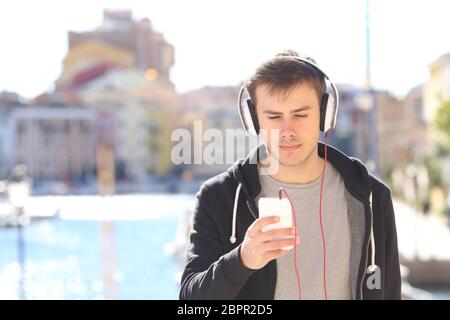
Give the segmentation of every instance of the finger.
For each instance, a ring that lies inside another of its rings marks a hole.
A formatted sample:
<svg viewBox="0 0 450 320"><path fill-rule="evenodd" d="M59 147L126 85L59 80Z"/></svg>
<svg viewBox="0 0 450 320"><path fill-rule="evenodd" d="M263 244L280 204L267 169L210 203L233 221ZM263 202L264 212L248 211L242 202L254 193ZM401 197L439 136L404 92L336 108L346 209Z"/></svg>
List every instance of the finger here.
<svg viewBox="0 0 450 320"><path fill-rule="evenodd" d="M275 240L270 240L272 241L265 242L258 246L254 248L254 252L258 255L264 255L268 252L270 251L282 249L286 247L294 246L295 244L299 242L299 238L297 236L297 240L296 242L296 238L289 239Z"/></svg>
<svg viewBox="0 0 450 320"><path fill-rule="evenodd" d="M263 242L285 237L294 237L295 235L295 227L293 228L283 228L262 232L259 236L259 240Z"/></svg>
<svg viewBox="0 0 450 320"><path fill-rule="evenodd" d="M271 224L273 224L279 221L279 217L277 216L267 216L269 217L259 218L249 227L249 231L250 235L255 236L260 234L262 228Z"/></svg>
<svg viewBox="0 0 450 320"><path fill-rule="evenodd" d="M265 252L275 250L282 249L286 247L292 246L296 244L296 238L291 238L293 239L272 240L264 243L260 246L263 252ZM297 240L297 242L299 238L297 236Z"/></svg>
<svg viewBox="0 0 450 320"><path fill-rule="evenodd" d="M264 254L264 259L266 259L266 261L270 261L276 259L277 259L284 256L288 254L289 250L279 249L280 250L275 250L269 251Z"/></svg>

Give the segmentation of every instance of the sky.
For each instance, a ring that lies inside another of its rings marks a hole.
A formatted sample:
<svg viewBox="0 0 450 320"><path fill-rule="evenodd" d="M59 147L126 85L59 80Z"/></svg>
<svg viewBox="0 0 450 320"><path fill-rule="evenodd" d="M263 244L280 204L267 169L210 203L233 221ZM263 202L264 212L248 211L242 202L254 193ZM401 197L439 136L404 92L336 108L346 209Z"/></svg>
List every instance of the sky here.
<svg viewBox="0 0 450 320"><path fill-rule="evenodd" d="M175 64L171 71L171 77L179 93L205 86L237 85L250 74L259 63L284 49L291 48L299 52L313 56L334 82L363 86L365 79L366 47L365 14L366 0L278 0L274 1L232 0L163 0L159 1L143 0L111 1L63 0L16 0L1 2L0 10L0 91L4 90L16 92L25 97L30 98L52 88L52 84L61 72L62 61L68 50L68 31L88 31L98 26L102 20L103 9L131 9L136 19L149 18L155 31L163 33L165 39L175 47ZM375 88L389 91L401 97L415 86L426 81L428 76L428 65L440 56L450 51L450 20L448 16L450 0L371 0L369 4L371 34L371 80Z"/></svg>

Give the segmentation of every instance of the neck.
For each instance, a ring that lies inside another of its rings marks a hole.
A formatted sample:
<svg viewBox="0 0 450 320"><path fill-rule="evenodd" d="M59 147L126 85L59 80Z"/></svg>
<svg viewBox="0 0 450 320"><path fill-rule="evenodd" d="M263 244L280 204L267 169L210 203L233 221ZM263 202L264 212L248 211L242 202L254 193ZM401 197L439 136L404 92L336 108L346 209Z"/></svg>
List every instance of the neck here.
<svg viewBox="0 0 450 320"><path fill-rule="evenodd" d="M285 166L280 163L277 173L271 176L275 179L282 182L286 183L295 184L306 184L314 181L322 175L323 165L324 159L318 156L317 147L309 156L307 159L300 164L296 165L289 166Z"/></svg>

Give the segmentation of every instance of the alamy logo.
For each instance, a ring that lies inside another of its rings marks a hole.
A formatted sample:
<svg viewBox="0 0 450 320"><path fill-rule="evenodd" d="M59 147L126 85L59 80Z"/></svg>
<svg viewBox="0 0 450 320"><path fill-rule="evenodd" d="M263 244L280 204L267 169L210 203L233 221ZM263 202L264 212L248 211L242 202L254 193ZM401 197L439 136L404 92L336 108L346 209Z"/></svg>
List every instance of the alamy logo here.
<svg viewBox="0 0 450 320"><path fill-rule="evenodd" d="M186 164L204 164L208 165L221 164L225 164L232 165L237 159L244 158L253 149L262 144L266 145L270 145L271 153L266 149L265 153L270 156L261 162L265 165L265 170L260 174L268 174L272 175L278 173L279 164L278 160L279 156L279 129L274 129L269 132L261 128L259 136L246 135L244 129L226 129L225 132L215 128L203 129L202 121L194 121L193 132L183 128L176 129L172 132L171 141L176 143L173 147L171 153L171 160L175 165Z"/></svg>
<svg viewBox="0 0 450 320"><path fill-rule="evenodd" d="M368 271L369 275L366 280L366 285L369 290L372 290L381 289L381 271L379 267L378 267L372 272Z"/></svg>

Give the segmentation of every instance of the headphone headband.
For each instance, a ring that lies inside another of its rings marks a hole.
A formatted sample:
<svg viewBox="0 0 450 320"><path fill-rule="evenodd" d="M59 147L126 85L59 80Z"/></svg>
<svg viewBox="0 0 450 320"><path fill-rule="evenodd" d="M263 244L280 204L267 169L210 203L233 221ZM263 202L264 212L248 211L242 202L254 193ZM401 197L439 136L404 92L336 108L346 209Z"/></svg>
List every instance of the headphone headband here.
<svg viewBox="0 0 450 320"><path fill-rule="evenodd" d="M312 67L321 73L324 78L326 87L324 95L321 102L321 118L320 123L321 131L327 132L330 129L335 127L338 107L339 105L339 93L335 84L323 70L315 63L306 58L298 56L284 56L289 57L306 64ZM256 115L255 107L252 102L250 95L247 89L247 85L249 78L247 78L244 82L240 90L238 100L238 105L240 118L245 131L257 135L259 132L259 127ZM247 92L248 98L245 99L245 103L243 103L242 99L245 92ZM331 87L331 93L327 90Z"/></svg>
<svg viewBox="0 0 450 320"><path fill-rule="evenodd" d="M326 79L327 79L330 86L333 92L333 94L335 101L336 109L337 109L339 102L339 93L334 83L326 73L317 64L312 61L308 60L308 59L297 56L292 56L293 58L297 60L305 63L313 67L319 71L324 77Z"/></svg>

